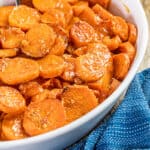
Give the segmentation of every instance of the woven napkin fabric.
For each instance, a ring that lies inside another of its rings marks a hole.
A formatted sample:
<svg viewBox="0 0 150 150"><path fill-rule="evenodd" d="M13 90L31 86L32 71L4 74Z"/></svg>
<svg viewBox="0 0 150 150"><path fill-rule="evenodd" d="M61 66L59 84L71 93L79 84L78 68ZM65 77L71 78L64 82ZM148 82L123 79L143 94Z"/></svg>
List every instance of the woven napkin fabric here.
<svg viewBox="0 0 150 150"><path fill-rule="evenodd" d="M69 148L69 150L120 150L141 149L150 149L150 69L148 69L136 75L129 88L124 99L120 105L117 109L108 120L107 120L90 133L87 137Z"/></svg>

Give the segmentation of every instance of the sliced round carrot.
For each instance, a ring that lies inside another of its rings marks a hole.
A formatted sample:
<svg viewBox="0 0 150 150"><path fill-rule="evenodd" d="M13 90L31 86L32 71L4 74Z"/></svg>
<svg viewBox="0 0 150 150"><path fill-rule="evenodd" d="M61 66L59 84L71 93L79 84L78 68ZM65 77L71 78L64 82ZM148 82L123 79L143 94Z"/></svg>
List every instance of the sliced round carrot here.
<svg viewBox="0 0 150 150"><path fill-rule="evenodd" d="M35 81L32 81L22 84L19 85L19 89L22 94L25 98L29 98L43 91L43 90L42 86L37 82Z"/></svg>
<svg viewBox="0 0 150 150"><path fill-rule="evenodd" d="M32 96L31 101L32 102L38 102L42 101L46 99L53 98L53 96L51 96L50 91L51 90L45 89L43 91L36 94L37 95Z"/></svg>
<svg viewBox="0 0 150 150"><path fill-rule="evenodd" d="M22 126L23 114L19 114L21 115L13 116L7 115L5 116L3 121L2 124L2 132L5 137L5 141L6 139L9 140L14 140L26 138L27 136Z"/></svg>
<svg viewBox="0 0 150 150"><path fill-rule="evenodd" d="M115 36L116 35L121 36L119 37L123 40L121 41L126 41L128 38L128 25L126 21L122 18L118 16L114 16L111 20L111 29Z"/></svg>
<svg viewBox="0 0 150 150"><path fill-rule="evenodd" d="M99 18L102 18L104 20L111 20L113 16L112 14L100 5L98 4L97 4L92 7L94 8L92 8L95 13L99 16L101 17ZM99 0L99 2L100 2L100 1Z"/></svg>
<svg viewBox="0 0 150 150"><path fill-rule="evenodd" d="M26 30L30 29L30 28L35 26L40 20L40 16L37 10L24 5L20 5L15 7L14 8L10 14L9 17L9 25L11 26L18 27L24 30Z"/></svg>
<svg viewBox="0 0 150 150"><path fill-rule="evenodd" d="M70 86L66 88L65 89L63 94L62 95L62 101L65 108L66 114L66 119L67 123L74 121L76 119L77 119L93 109L95 107L98 105L98 101L94 94L92 90L85 86L81 86L77 85L79 86Z"/></svg>
<svg viewBox="0 0 150 150"><path fill-rule="evenodd" d="M112 81L110 87L109 95L110 95L119 87L120 83L120 81L114 78L112 78Z"/></svg>
<svg viewBox="0 0 150 150"><path fill-rule="evenodd" d="M56 35L53 30L52 28L45 24L39 24L37 25L33 28L32 28L27 32L25 36L25 40L23 40L21 44L21 48L22 52L29 56L34 57L42 57L46 55L50 50L55 41Z"/></svg>
<svg viewBox="0 0 150 150"><path fill-rule="evenodd" d="M74 55L78 56L86 54L88 50L88 47L87 46L84 46L80 47L74 50L73 53Z"/></svg>
<svg viewBox="0 0 150 150"><path fill-rule="evenodd" d="M49 9L49 11L45 12L41 17L41 22L44 23L48 24L52 26L56 26L61 25L59 26L65 27L66 26L66 22L64 13L58 9Z"/></svg>
<svg viewBox="0 0 150 150"><path fill-rule="evenodd" d="M0 26L3 27L8 26L9 25L8 20L8 18L10 14L14 7L15 6L2 6L4 7L0 7L0 15L1 13L0 20Z"/></svg>
<svg viewBox="0 0 150 150"><path fill-rule="evenodd" d="M62 88L62 84L60 80L56 78L52 78L50 79L49 79L45 81L42 82L41 85L44 89L46 88L47 89L60 88Z"/></svg>
<svg viewBox="0 0 150 150"><path fill-rule="evenodd" d="M129 42L123 42L125 43L121 43L119 46L119 51L125 53L129 56L130 60L131 63L134 59L136 52L136 50L134 46Z"/></svg>
<svg viewBox="0 0 150 150"><path fill-rule="evenodd" d="M132 43L134 45L136 43L137 35L137 30L134 24L130 23L128 23L129 33L128 41Z"/></svg>
<svg viewBox="0 0 150 150"><path fill-rule="evenodd" d="M20 46L21 41L24 39L25 35L25 33L18 28L13 27L11 28L5 29L1 29L0 31L1 39L0 37L1 43L3 48L19 48Z"/></svg>
<svg viewBox="0 0 150 150"><path fill-rule="evenodd" d="M83 12L84 8L88 7L88 2L86 1L78 1L75 5L71 6L73 7L73 11L75 16L78 16Z"/></svg>
<svg viewBox="0 0 150 150"><path fill-rule="evenodd" d="M66 81L73 81L73 80L75 76L75 58L71 57L66 59L65 60L65 66L63 74L62 73L61 78L65 80Z"/></svg>
<svg viewBox="0 0 150 150"><path fill-rule="evenodd" d="M58 35L53 46L50 51L49 54L54 55L60 56L63 55L68 44L68 39L64 36Z"/></svg>
<svg viewBox="0 0 150 150"><path fill-rule="evenodd" d="M95 43L90 45L88 50L89 52L87 54L79 56L80 57L76 58L75 65L75 71L77 76L84 81L87 82L95 81L101 78L103 75L107 65L105 64L109 63L110 58L111 60L111 55L109 51L106 46L100 43Z"/></svg>
<svg viewBox="0 0 150 150"><path fill-rule="evenodd" d="M39 0L32 0L32 2L35 8L42 12L50 11L49 10L49 9L57 7L55 6L58 5L62 2L61 1L55 0L41 0L43 1Z"/></svg>
<svg viewBox="0 0 150 150"><path fill-rule="evenodd" d="M19 113L23 111L24 111L25 107L26 107L25 100L21 94L20 95L19 91L11 87L5 86L0 86L0 111L7 113L14 114Z"/></svg>
<svg viewBox="0 0 150 150"><path fill-rule="evenodd" d="M14 85L22 83L27 82L36 78L39 76L39 66L37 62L33 60L25 58L17 57L12 59L6 58L0 60L0 79L5 83L9 85Z"/></svg>
<svg viewBox="0 0 150 150"><path fill-rule="evenodd" d="M91 4L93 5L98 4L105 8L108 8L110 1L111 0L88 0L90 3Z"/></svg>
<svg viewBox="0 0 150 150"><path fill-rule="evenodd" d="M39 60L38 62L40 66L40 76L44 78L51 78L56 77L61 75L64 69L64 61L61 57L53 55L47 55L47 56Z"/></svg>
<svg viewBox="0 0 150 150"><path fill-rule="evenodd" d="M84 21L80 21L75 23L74 24L71 29L70 33L70 37L77 48L78 47L79 47L87 45L88 43L97 41L98 37L97 33L96 32L93 27L86 22Z"/></svg>
<svg viewBox="0 0 150 150"><path fill-rule="evenodd" d="M34 102L30 103L30 104L25 112L23 122L23 126L26 132L27 133L31 136L40 134L53 130L62 126L65 124L65 113L64 108L62 105L61 101L60 101L56 99L45 99L45 100L38 102Z"/></svg>
<svg viewBox="0 0 150 150"><path fill-rule="evenodd" d="M16 48L12 49L0 49L0 58L13 57L17 55L17 53L18 49Z"/></svg>
<svg viewBox="0 0 150 150"><path fill-rule="evenodd" d="M113 51L117 49L121 43L122 42L119 36L118 35L116 36L112 38L111 38L107 36L104 37L102 41L109 49L111 51Z"/></svg>
<svg viewBox="0 0 150 150"><path fill-rule="evenodd" d="M130 65L130 61L129 56L125 53L119 53L121 54L117 54L113 56L114 70L114 78L118 79L119 80L123 80L126 75L128 72Z"/></svg>
<svg viewBox="0 0 150 150"><path fill-rule="evenodd" d="M71 20L72 16L73 15L71 6L67 2L66 0L41 0L43 1L39 0L32 0L34 7L41 11L42 12L46 12L50 10L51 9L56 8L64 12L66 21L67 21L68 24L70 20Z"/></svg>
<svg viewBox="0 0 150 150"><path fill-rule="evenodd" d="M84 7L82 12L80 13L79 18L84 21L88 22L90 25L94 26L98 26L100 24L101 20L101 18L96 14L95 14L93 10L87 6L88 7Z"/></svg>

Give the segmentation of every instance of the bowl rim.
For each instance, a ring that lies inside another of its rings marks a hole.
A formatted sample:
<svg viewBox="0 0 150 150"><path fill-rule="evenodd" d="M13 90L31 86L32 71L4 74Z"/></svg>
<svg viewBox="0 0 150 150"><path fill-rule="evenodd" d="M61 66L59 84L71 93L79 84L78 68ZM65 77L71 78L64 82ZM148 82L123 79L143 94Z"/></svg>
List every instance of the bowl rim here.
<svg viewBox="0 0 150 150"><path fill-rule="evenodd" d="M134 62L131 67L126 77L122 82L118 89L113 92L107 99L98 106L83 116L69 124L52 131L35 136L23 139L11 141L1 141L0 144L0 148L10 148L18 146L22 146L28 144L28 145L31 144L41 142L67 133L78 127L79 125L83 125L84 124L89 120L90 120L95 117L101 112L112 104L116 102L117 102L117 100L116 98L120 96L121 93L128 87L130 83L133 79L141 62L144 57L148 43L149 35L148 36L149 30L148 23L146 17L143 7L139 0L135 0L138 6L140 12L143 17L143 34L145 34L145 41L143 41L140 47L143 49L140 56L137 57L137 61L136 63Z"/></svg>

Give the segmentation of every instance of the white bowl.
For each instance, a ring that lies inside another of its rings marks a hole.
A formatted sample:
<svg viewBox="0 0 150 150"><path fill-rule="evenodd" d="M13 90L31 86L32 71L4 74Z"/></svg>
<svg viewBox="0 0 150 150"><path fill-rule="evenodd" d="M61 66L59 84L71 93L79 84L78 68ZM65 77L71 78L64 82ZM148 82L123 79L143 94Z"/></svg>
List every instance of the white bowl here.
<svg viewBox="0 0 150 150"><path fill-rule="evenodd" d="M123 16L125 18L129 21L135 23L138 29L138 37L136 46L137 48L137 53L135 59L127 76L118 89L108 98L101 104L90 112L77 120L63 127L53 131L44 134L29 138L21 140L12 141L4 142L0 142L0 150L43 150L59 150L64 148L80 139L82 137L92 129L110 110L118 100L130 83L135 75L138 68L144 56L148 41L148 26L145 14L139 0L112 0L110 6L110 10L113 12L117 15ZM127 11L126 5L128 7L130 11Z"/></svg>

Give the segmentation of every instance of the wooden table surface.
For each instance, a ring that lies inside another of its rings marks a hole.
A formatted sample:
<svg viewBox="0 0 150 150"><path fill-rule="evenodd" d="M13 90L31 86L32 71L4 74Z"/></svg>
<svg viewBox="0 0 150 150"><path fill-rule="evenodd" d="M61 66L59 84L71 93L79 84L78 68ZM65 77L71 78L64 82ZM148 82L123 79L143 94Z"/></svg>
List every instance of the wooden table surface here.
<svg viewBox="0 0 150 150"><path fill-rule="evenodd" d="M142 63L141 64L139 70L142 70L146 68L150 68L150 39L149 37L149 42L145 56ZM142 3L146 13L149 24L149 30L150 28L150 0L141 0Z"/></svg>

